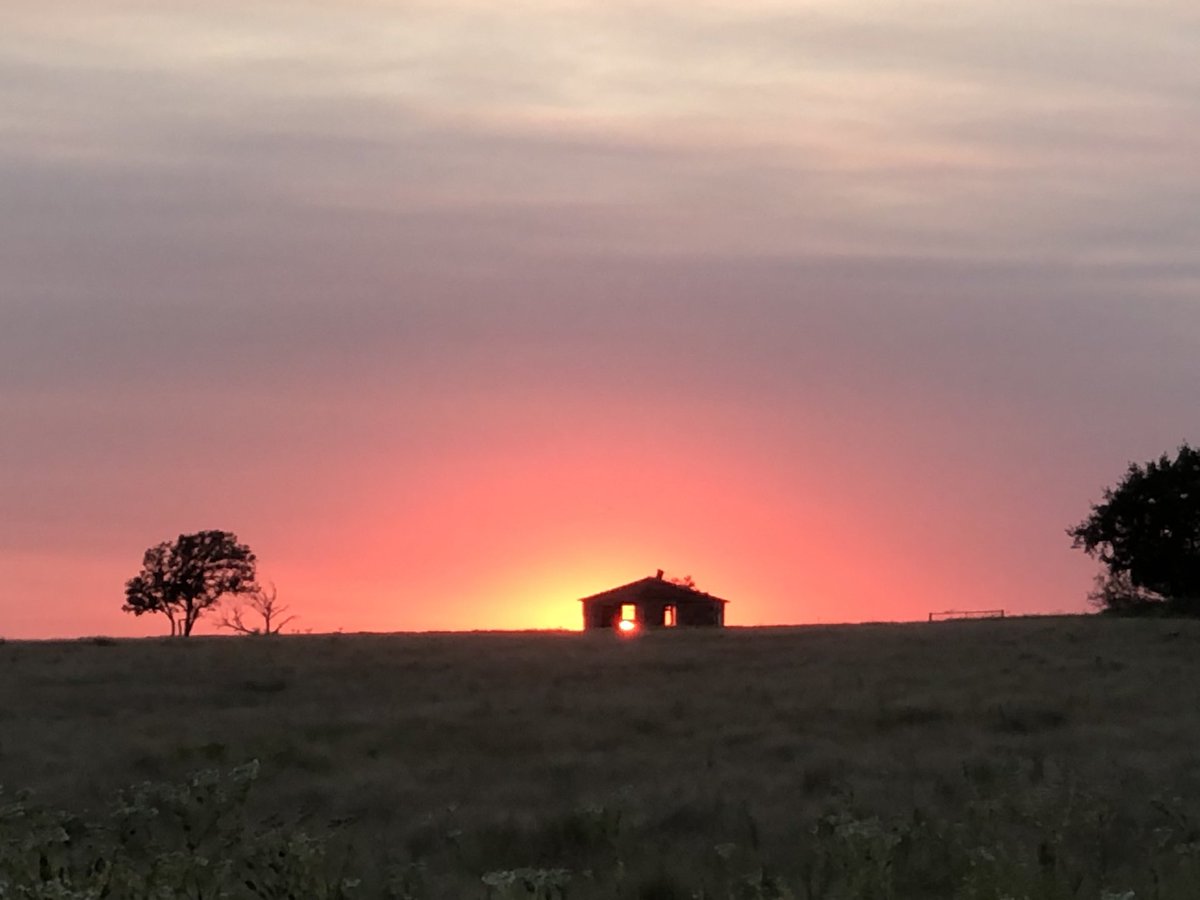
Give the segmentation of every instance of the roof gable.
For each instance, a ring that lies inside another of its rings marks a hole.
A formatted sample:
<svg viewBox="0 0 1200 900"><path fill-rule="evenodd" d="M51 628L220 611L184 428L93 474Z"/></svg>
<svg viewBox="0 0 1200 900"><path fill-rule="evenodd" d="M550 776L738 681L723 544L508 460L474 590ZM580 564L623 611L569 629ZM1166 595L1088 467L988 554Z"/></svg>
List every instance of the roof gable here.
<svg viewBox="0 0 1200 900"><path fill-rule="evenodd" d="M655 576L651 576L579 599L581 603L616 602L633 603L657 600L672 603L728 603L729 601L689 587L671 582Z"/></svg>

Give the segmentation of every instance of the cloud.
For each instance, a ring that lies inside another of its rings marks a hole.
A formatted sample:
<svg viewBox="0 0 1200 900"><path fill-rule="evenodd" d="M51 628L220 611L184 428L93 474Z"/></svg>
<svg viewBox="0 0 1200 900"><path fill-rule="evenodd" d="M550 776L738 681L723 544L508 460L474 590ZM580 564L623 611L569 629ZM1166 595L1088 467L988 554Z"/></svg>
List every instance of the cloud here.
<svg viewBox="0 0 1200 900"><path fill-rule="evenodd" d="M1185 47L1189 16L1168 5L1130 19L1129 8L1111 3L1089 11L1003 5L818 4L799 14L773 4L704 7L553 4L508 7L363 4L348 10L306 5L240 13L200 6L163 13L139 4L114 4L78 12L78 22L24 12L12 33L6 108L11 110L5 147L13 169L0 190L21 200L22 184L95 177L94 188L152 208L170 203L192 228L207 199L233 195L220 230L264 212L302 226L332 209L456 221L451 230L507 251L514 221L530 232L522 246L556 253L585 247L619 253L813 253L1028 256L1052 246L1063 256L1094 246L1095 223L1107 223L1106 253L1150 252L1157 238L1186 226L1191 167L1200 136L1188 112L1199 75ZM125 228L138 224L138 210L125 208ZM1175 250L1195 245L1189 226ZM71 195L87 202L87 189L72 183ZM145 178L144 199L130 183ZM174 192L155 183L173 177Z"/></svg>

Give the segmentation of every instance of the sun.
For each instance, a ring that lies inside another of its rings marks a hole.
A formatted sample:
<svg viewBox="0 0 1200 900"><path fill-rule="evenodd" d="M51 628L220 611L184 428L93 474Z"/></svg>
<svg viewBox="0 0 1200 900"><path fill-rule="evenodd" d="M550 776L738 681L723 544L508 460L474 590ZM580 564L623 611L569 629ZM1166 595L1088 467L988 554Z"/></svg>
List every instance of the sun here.
<svg viewBox="0 0 1200 900"><path fill-rule="evenodd" d="M636 622L629 619L620 619L617 625L620 632L625 635L631 635L635 633L638 627Z"/></svg>

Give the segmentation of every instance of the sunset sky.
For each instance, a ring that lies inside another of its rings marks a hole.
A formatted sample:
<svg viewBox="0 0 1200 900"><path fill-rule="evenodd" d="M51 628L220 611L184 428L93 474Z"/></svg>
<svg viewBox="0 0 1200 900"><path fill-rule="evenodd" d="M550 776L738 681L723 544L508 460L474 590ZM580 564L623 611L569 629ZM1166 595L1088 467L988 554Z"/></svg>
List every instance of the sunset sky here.
<svg viewBox="0 0 1200 900"><path fill-rule="evenodd" d="M578 597L665 569L731 601L727 621L737 625L917 619L934 610L1082 611L1094 568L1064 533L1126 466L1200 438L1200 11L1195 0L648 0L639 3L146 0L8 0L0 17L0 637L162 634L166 620L122 614L123 587L149 545L200 528L230 529L257 552L261 575L312 631L580 627Z"/></svg>

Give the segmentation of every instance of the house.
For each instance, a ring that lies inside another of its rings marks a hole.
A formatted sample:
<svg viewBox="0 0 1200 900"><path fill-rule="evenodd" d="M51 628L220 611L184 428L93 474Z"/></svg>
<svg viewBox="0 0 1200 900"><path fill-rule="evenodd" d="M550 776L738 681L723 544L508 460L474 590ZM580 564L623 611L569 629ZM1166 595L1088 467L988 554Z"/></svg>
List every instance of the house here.
<svg viewBox="0 0 1200 900"><path fill-rule="evenodd" d="M698 626L719 627L724 626L724 607L728 601L697 590L692 587L664 580L662 569L655 575L581 599L583 606L584 630L613 629L632 630L642 626L650 628Z"/></svg>

